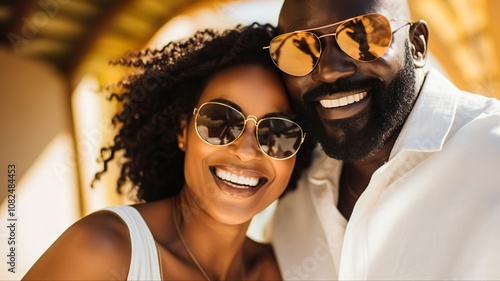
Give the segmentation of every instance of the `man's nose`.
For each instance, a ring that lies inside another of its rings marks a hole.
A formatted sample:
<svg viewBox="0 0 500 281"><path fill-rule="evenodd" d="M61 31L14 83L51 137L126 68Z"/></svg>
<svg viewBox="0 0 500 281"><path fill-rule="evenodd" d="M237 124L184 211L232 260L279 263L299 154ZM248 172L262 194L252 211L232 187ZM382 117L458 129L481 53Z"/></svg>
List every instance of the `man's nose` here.
<svg viewBox="0 0 500 281"><path fill-rule="evenodd" d="M322 38L322 51L321 56L316 67L311 74L313 80L327 83L332 83L341 78L347 77L354 74L357 68L352 58L351 58L342 51L335 40L334 36Z"/></svg>

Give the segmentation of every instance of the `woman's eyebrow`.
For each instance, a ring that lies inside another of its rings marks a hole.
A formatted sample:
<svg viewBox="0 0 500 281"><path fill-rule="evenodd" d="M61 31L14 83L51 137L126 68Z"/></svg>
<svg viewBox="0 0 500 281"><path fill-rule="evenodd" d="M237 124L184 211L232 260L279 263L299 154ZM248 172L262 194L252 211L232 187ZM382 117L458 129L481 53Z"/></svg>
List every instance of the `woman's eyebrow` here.
<svg viewBox="0 0 500 281"><path fill-rule="evenodd" d="M222 98L217 98L210 101L213 102L217 102L225 104L230 106L236 109L241 112L242 111L240 107L235 103L229 100Z"/></svg>
<svg viewBox="0 0 500 281"><path fill-rule="evenodd" d="M273 113L268 113L263 116L263 118L272 117L280 117L288 119L293 120L297 117L296 116L295 114L280 112L271 112Z"/></svg>
<svg viewBox="0 0 500 281"><path fill-rule="evenodd" d="M266 114L261 118L272 117L281 117L286 118L292 120L297 117L295 116L297 115L276 111L278 112L271 112ZM242 110L240 106L239 106L235 103L229 100L222 98L217 98L209 101L213 102L217 102L225 104L230 106L236 109L241 112L242 112Z"/></svg>

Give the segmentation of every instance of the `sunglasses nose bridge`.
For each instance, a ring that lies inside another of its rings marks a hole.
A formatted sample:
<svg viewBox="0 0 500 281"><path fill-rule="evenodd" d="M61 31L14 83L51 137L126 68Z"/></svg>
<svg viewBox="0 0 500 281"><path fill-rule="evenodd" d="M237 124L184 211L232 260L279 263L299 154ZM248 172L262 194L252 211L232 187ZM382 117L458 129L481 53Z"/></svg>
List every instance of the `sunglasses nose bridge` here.
<svg viewBox="0 0 500 281"><path fill-rule="evenodd" d="M245 121L246 124L248 121L248 120L252 120L256 126L258 124L258 120L256 116L252 115L248 115Z"/></svg>
<svg viewBox="0 0 500 281"><path fill-rule="evenodd" d="M337 33L335 31L334 33L330 33L324 34L317 36L318 40L322 40L320 39L331 36L336 36Z"/></svg>
<svg viewBox="0 0 500 281"><path fill-rule="evenodd" d="M263 152L260 147L256 133L258 121L256 116L250 115L245 119L245 124L240 134L229 146L231 151L240 159L245 162L253 160L262 158ZM247 124L249 120L254 121L254 129L252 130Z"/></svg>
<svg viewBox="0 0 500 281"><path fill-rule="evenodd" d="M244 126L243 130L240 135L243 135L248 129L251 134L251 135L255 136L255 141L258 142L257 134L258 126L259 122L257 117L254 115L248 115L245 120L244 122ZM254 126L253 130L247 126L248 121L253 121L254 125ZM250 132L250 130L252 131L254 132Z"/></svg>
<svg viewBox="0 0 500 281"><path fill-rule="evenodd" d="M337 79L353 75L356 71L356 66L351 57L344 52L337 42L337 39L335 33L321 35L321 53L317 63L312 72L312 78L317 81L329 83L335 82Z"/></svg>

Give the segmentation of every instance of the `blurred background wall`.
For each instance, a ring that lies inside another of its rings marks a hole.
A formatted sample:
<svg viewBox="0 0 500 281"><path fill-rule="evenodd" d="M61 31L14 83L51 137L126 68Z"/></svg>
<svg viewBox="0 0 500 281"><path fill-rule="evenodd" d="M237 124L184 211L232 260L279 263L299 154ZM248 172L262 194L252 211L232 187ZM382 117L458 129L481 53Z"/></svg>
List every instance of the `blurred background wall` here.
<svg viewBox="0 0 500 281"><path fill-rule="evenodd" d="M210 27L220 29L234 27L237 23L266 22L276 24L282 0L100 0L32 0L14 1L0 0L0 226L0 280L18 280L47 247L70 225L79 218L104 206L131 202L128 197L115 195L116 166L92 189L90 185L94 173L102 167L96 162L100 147L111 142L114 130L109 121L117 106L97 92L102 85L116 80L123 74L124 68L111 66L107 63L124 55L130 50L139 50L145 47L160 47L170 41L187 37L199 29ZM430 41L431 63L442 70L460 88L487 96L500 98L500 33L497 29L500 20L495 13L500 11L500 0L411 0L413 19L425 19L430 27ZM13 234L16 241L16 273L9 272L10 240ZM13 232L8 226L14 221L16 226ZM15 184L15 189L8 189L9 181Z"/></svg>

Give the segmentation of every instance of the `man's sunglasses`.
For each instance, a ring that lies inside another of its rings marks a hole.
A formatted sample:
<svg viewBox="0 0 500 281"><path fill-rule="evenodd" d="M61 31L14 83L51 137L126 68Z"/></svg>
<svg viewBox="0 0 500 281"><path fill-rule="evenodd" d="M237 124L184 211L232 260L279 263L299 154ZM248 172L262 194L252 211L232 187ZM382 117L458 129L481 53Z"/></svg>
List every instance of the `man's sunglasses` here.
<svg viewBox="0 0 500 281"><path fill-rule="evenodd" d="M282 71L293 76L304 76L310 73L317 65L323 49L321 43L321 38L329 36L335 36L335 40L342 51L350 57L358 61L365 62L372 61L384 55L391 43L393 34L401 28L412 23L403 19L393 19L389 21L386 17L380 14L365 14L339 22L316 28L291 32L280 35L272 39L269 46L264 47L264 49L269 49L272 61ZM311 31L334 26L338 25L333 33L317 35ZM395 21L397 20L405 21L406 23L392 31L390 21Z"/></svg>
<svg viewBox="0 0 500 281"><path fill-rule="evenodd" d="M238 110L228 105L217 102L206 102L199 107L194 109L196 132L201 139L208 144L218 146L225 146L231 144L243 134L247 121L250 119L256 123L256 138L260 149L267 155L274 159L281 160L290 158L296 154L304 140L305 134L300 126L296 123L286 118L280 117L268 117L258 120L253 114L246 117Z"/></svg>

